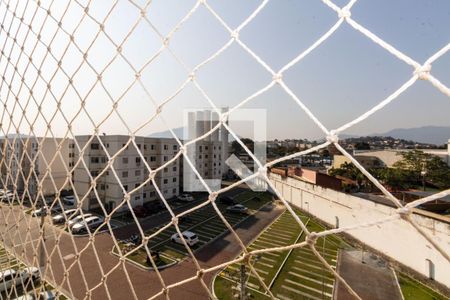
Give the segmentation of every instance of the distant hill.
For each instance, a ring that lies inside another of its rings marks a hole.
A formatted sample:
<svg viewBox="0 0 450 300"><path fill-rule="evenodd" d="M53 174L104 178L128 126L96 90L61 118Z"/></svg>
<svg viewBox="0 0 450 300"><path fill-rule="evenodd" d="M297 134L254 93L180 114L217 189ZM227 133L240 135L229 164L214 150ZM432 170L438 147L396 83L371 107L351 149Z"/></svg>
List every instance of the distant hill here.
<svg viewBox="0 0 450 300"><path fill-rule="evenodd" d="M148 135L148 137L159 138L173 138L173 137L172 133L168 130L166 131L158 132ZM183 127L179 127L177 128L172 128L172 130L179 139L183 139L184 129Z"/></svg>
<svg viewBox="0 0 450 300"><path fill-rule="evenodd" d="M409 140L424 143L434 144L439 145L446 144L450 138L450 127L428 126L413 128L402 128L394 129L384 133L371 134L370 136L390 136L399 139Z"/></svg>

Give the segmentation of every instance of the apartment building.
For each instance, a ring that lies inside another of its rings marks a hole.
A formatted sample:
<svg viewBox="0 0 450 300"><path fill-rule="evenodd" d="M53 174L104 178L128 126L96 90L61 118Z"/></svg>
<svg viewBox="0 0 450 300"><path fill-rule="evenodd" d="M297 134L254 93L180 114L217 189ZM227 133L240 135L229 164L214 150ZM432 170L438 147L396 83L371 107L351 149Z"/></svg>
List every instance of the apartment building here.
<svg viewBox="0 0 450 300"><path fill-rule="evenodd" d="M40 188L44 196L56 194L60 190L66 188L68 184L69 155L70 151L69 146L72 143L70 139L16 135L7 135L9 136L0 138L0 147L1 151L0 158L1 180L0 184L11 190L15 189L20 192L27 190L31 196L36 196Z"/></svg>
<svg viewBox="0 0 450 300"><path fill-rule="evenodd" d="M199 174L203 179L208 180L207 183L212 190L218 190L221 186L221 179L228 171L228 167L224 162L229 155L228 131L222 125L218 129L192 144L187 147L187 156L191 161ZM186 135L188 141L201 137L206 134L218 124L218 116L215 112L208 110L188 112L188 123ZM205 190L198 177L184 159L183 164L183 173L182 177L183 182L182 189L185 191L198 191Z"/></svg>
<svg viewBox="0 0 450 300"><path fill-rule="evenodd" d="M153 138L145 137L135 137L136 147L131 143L126 147L130 137L125 135L106 135L100 137L103 147L97 137L87 136L76 136L75 138L81 150L84 163L77 163L74 172L74 181L77 195L83 200L82 207L87 210L98 208L100 204L94 192L89 190L91 183L91 178L95 178L106 168L106 170L96 182L96 188L99 198L108 210L112 210L123 202L124 194L133 190L141 185L149 177L149 170L144 162L153 170L163 165L173 158L179 150L179 146L174 139ZM155 174L155 182L165 199L169 199L179 194L179 185L180 159L178 159ZM151 201L159 200L160 198L153 183L149 182L131 194L130 202L133 207ZM72 146L74 151L74 162L79 161L80 153L78 147ZM111 157L115 156L112 168L107 168L108 158L106 150Z"/></svg>

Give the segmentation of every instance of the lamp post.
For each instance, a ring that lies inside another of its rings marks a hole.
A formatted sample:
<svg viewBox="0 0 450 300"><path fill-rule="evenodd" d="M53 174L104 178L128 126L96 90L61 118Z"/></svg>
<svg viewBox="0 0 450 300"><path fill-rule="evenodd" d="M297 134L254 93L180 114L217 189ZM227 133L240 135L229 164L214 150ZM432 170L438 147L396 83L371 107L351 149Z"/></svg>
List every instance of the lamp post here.
<svg viewBox="0 0 450 300"><path fill-rule="evenodd" d="M422 181L423 191L425 191L425 176L427 173L425 167L425 162L423 162L422 165L422 172L421 170Z"/></svg>

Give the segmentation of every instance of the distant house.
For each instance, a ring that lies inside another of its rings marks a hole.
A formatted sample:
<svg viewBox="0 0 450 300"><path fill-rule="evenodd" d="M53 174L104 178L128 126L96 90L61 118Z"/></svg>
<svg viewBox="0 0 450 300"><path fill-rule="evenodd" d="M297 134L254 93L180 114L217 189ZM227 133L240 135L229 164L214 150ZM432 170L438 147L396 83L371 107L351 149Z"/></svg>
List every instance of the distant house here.
<svg viewBox="0 0 450 300"><path fill-rule="evenodd" d="M357 151L356 149L353 153L353 157L365 168L389 167L393 167L394 164L402 159L400 152L413 151L409 149L390 149L388 150L363 150ZM449 140L447 149L417 149L419 150L432 155L436 156L440 158L450 166L450 138ZM349 159L343 155L334 155L333 168L340 168L340 166L346 162L350 163Z"/></svg>
<svg viewBox="0 0 450 300"><path fill-rule="evenodd" d="M340 191L342 187L342 180L328 175L315 170L308 169L304 168L292 167L287 167L283 168L272 168L269 172L280 175L283 177L290 177L323 187L332 189Z"/></svg>

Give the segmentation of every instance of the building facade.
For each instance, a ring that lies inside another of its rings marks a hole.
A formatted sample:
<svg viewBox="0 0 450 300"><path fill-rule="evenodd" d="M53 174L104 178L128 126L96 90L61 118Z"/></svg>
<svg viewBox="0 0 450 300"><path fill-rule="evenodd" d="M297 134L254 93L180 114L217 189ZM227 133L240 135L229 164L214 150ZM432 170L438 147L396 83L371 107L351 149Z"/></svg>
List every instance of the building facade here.
<svg viewBox="0 0 450 300"><path fill-rule="evenodd" d="M38 137L30 136L8 136L0 139L1 155L1 163L2 185L11 190L16 190L20 192L27 190L30 197L35 197L41 189L43 196L53 195L69 186L69 172L70 150L69 146L71 143L71 139Z"/></svg>
<svg viewBox="0 0 450 300"><path fill-rule="evenodd" d="M87 210L94 209L100 207L99 200L110 211L120 205L124 200L124 195L130 193L130 203L132 207L142 205L146 202L155 201L161 199L154 184L158 186L163 197L169 199L179 194L179 163L180 157L160 170L155 175L154 180L142 185L150 176L150 170L154 170L169 162L179 152L179 146L174 139L151 138L145 137L135 137L136 146L132 143L127 144L131 137L124 135L109 135L100 137L101 144L97 137L87 136L76 136L75 138L81 150L74 146L74 157L76 164L74 171L74 181L76 192L82 203L82 207ZM112 167L108 167L109 160L106 151L113 160ZM96 178L95 192L91 187L91 181ZM128 205L123 205L120 210L128 209ZM81 154L84 163L78 162Z"/></svg>

